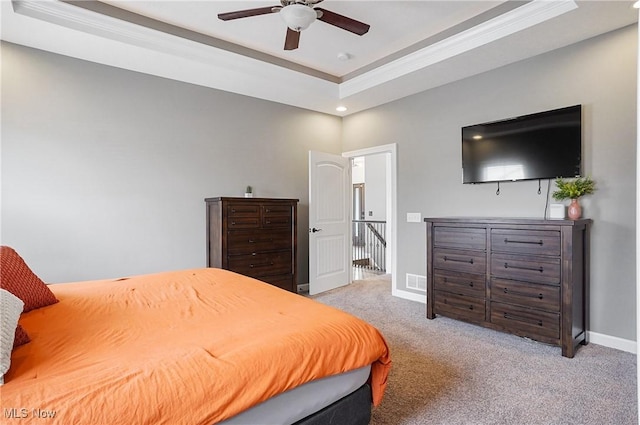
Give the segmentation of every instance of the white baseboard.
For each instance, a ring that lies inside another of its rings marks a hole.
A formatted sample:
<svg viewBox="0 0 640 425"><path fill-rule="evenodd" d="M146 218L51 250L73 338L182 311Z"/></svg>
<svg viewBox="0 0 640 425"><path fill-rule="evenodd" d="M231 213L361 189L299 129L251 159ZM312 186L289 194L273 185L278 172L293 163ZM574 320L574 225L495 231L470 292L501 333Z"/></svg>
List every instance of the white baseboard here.
<svg viewBox="0 0 640 425"><path fill-rule="evenodd" d="M617 337L602 334L590 331L587 332L588 342L608 347L635 354L637 354L637 342L635 341L624 339Z"/></svg>
<svg viewBox="0 0 640 425"><path fill-rule="evenodd" d="M402 290L400 290L394 287L393 289L392 287L392 295L401 298L426 304L426 294L420 294Z"/></svg>
<svg viewBox="0 0 640 425"><path fill-rule="evenodd" d="M637 345L636 341L629 340L590 331L588 331L588 342L608 347L635 354L637 354ZM392 291L392 295L401 298L426 304L426 294L419 294L393 288Z"/></svg>

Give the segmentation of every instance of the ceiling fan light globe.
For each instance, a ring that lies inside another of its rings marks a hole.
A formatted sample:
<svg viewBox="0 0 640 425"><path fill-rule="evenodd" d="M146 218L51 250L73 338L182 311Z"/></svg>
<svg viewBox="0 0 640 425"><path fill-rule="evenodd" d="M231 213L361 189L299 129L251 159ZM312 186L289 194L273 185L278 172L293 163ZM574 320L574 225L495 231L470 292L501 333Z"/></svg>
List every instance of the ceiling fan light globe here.
<svg viewBox="0 0 640 425"><path fill-rule="evenodd" d="M280 15L289 28L295 31L301 31L309 27L317 18L317 13L313 8L300 4L291 4L284 7L280 10Z"/></svg>

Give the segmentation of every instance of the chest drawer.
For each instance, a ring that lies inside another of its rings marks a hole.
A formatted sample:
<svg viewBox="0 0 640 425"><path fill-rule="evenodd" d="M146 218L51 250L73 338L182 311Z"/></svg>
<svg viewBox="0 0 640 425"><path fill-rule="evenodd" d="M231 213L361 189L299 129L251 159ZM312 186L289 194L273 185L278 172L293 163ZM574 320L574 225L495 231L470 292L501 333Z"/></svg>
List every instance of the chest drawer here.
<svg viewBox="0 0 640 425"><path fill-rule="evenodd" d="M264 205L262 212L262 225L266 228L289 227L292 225L292 211L291 207L287 206L279 205Z"/></svg>
<svg viewBox="0 0 640 425"><path fill-rule="evenodd" d="M502 254L493 254L491 258L491 275L495 277L541 283L559 285L560 281L560 270L561 266L560 258L533 257L525 256Z"/></svg>
<svg viewBox="0 0 640 425"><path fill-rule="evenodd" d="M493 229L491 229L491 249L493 251L539 255L560 256L560 231L546 230L542 231L536 230Z"/></svg>
<svg viewBox="0 0 640 425"><path fill-rule="evenodd" d="M442 226L434 227L433 234L433 246L440 247L466 249L475 249L482 250L486 249L486 230L482 228L450 227Z"/></svg>
<svg viewBox="0 0 640 425"><path fill-rule="evenodd" d="M297 287L293 280L293 274L285 274L283 275L272 275L259 277L259 280L289 291L297 292Z"/></svg>
<svg viewBox="0 0 640 425"><path fill-rule="evenodd" d="M435 289L459 294L463 294L483 298L485 297L485 275L479 275L443 270L436 270L434 273L434 281Z"/></svg>
<svg viewBox="0 0 640 425"><path fill-rule="evenodd" d="M491 289L491 300L524 306L556 312L560 312L560 287L525 282L500 279L491 279L490 285Z"/></svg>
<svg viewBox="0 0 640 425"><path fill-rule="evenodd" d="M434 264L434 268L450 270L469 273L482 274L486 273L486 255L484 252L474 251L434 249L433 260Z"/></svg>
<svg viewBox="0 0 640 425"><path fill-rule="evenodd" d="M260 205L243 203L231 203L226 205L227 216L230 218L247 217L260 218Z"/></svg>
<svg viewBox="0 0 640 425"><path fill-rule="evenodd" d="M258 205L244 204L228 204L226 208L227 216L227 224L229 229L245 229L258 228L260 225L260 208Z"/></svg>
<svg viewBox="0 0 640 425"><path fill-rule="evenodd" d="M527 337L544 342L554 343L560 337L560 324L559 313L552 313L505 304L495 302L491 302L491 322L504 328L518 335Z"/></svg>
<svg viewBox="0 0 640 425"><path fill-rule="evenodd" d="M292 232L290 228L278 230L233 231L229 231L227 236L228 246L227 251L229 255L247 254L251 254L255 252L269 251L285 249L289 248L292 243Z"/></svg>
<svg viewBox="0 0 640 425"><path fill-rule="evenodd" d="M440 291L435 291L435 309L437 314L441 314L453 318L462 318L469 321L482 322L485 318L485 300L483 299Z"/></svg>
<svg viewBox="0 0 640 425"><path fill-rule="evenodd" d="M238 273L253 277L257 277L269 275L275 275L289 273L293 273L292 266L293 264L292 253L289 249L284 251L258 253L246 255L232 255L228 256L228 269Z"/></svg>

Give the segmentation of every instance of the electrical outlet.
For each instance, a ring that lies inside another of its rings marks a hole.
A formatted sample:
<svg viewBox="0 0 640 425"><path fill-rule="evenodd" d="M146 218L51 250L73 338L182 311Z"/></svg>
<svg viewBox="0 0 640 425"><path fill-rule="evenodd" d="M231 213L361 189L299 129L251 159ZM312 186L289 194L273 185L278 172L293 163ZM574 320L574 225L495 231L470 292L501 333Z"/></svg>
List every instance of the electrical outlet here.
<svg viewBox="0 0 640 425"><path fill-rule="evenodd" d="M421 220L421 213L407 213L407 222L420 222Z"/></svg>

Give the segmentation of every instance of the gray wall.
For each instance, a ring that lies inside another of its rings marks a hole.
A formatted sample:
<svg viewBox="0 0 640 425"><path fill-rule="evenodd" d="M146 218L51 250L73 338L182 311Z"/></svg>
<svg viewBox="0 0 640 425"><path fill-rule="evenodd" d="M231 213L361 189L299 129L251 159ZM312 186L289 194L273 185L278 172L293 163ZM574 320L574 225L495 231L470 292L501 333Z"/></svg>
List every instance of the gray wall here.
<svg viewBox="0 0 640 425"><path fill-rule="evenodd" d="M635 300L636 92L637 29L632 26L562 49L441 87L347 117L343 121L343 151L349 151L390 143L398 143L398 241L397 280L401 290L407 273L426 274L424 224L405 223L406 212L422 212L423 216L471 216L544 217L545 189L542 196L537 194L538 181L502 183L500 196L495 196L496 184L466 185L461 184L461 153L460 130L462 126L577 104L584 105L584 171L596 180L599 189L593 196L582 199L584 215L593 219L591 255L591 331L631 340L636 340Z"/></svg>
<svg viewBox="0 0 640 425"><path fill-rule="evenodd" d="M2 42L2 181L1 243L15 247L37 274L48 283L105 278L175 269L205 266L205 196L243 196L246 185L254 186L255 196L299 198L299 282L308 282L308 150L341 153L341 120L335 117L183 83L90 63Z"/></svg>
<svg viewBox="0 0 640 425"><path fill-rule="evenodd" d="M307 151L314 150L336 153L391 143L398 145L398 284L403 285L405 273L425 274L424 224L404 222L407 212L422 212L423 216L490 216L543 217L545 197L537 195L537 182L503 183L500 196L495 196L495 185L462 185L460 170L460 126L581 103L585 108L584 133L585 171L596 179L600 190L584 200L584 215L593 218L591 285L591 331L635 341L635 173L637 32L633 26L591 40L357 114L341 120L334 117L182 83L89 63L5 43L2 47L1 243L14 246L45 281L54 282L104 278L205 265L204 197L242 194L247 183L255 187L256 196L300 197L299 232L300 283L308 281L307 219L308 203Z"/></svg>
<svg viewBox="0 0 640 425"><path fill-rule="evenodd" d="M365 220L373 220L386 221L386 154L376 154L364 156L365 162ZM368 215L370 211L373 215Z"/></svg>

